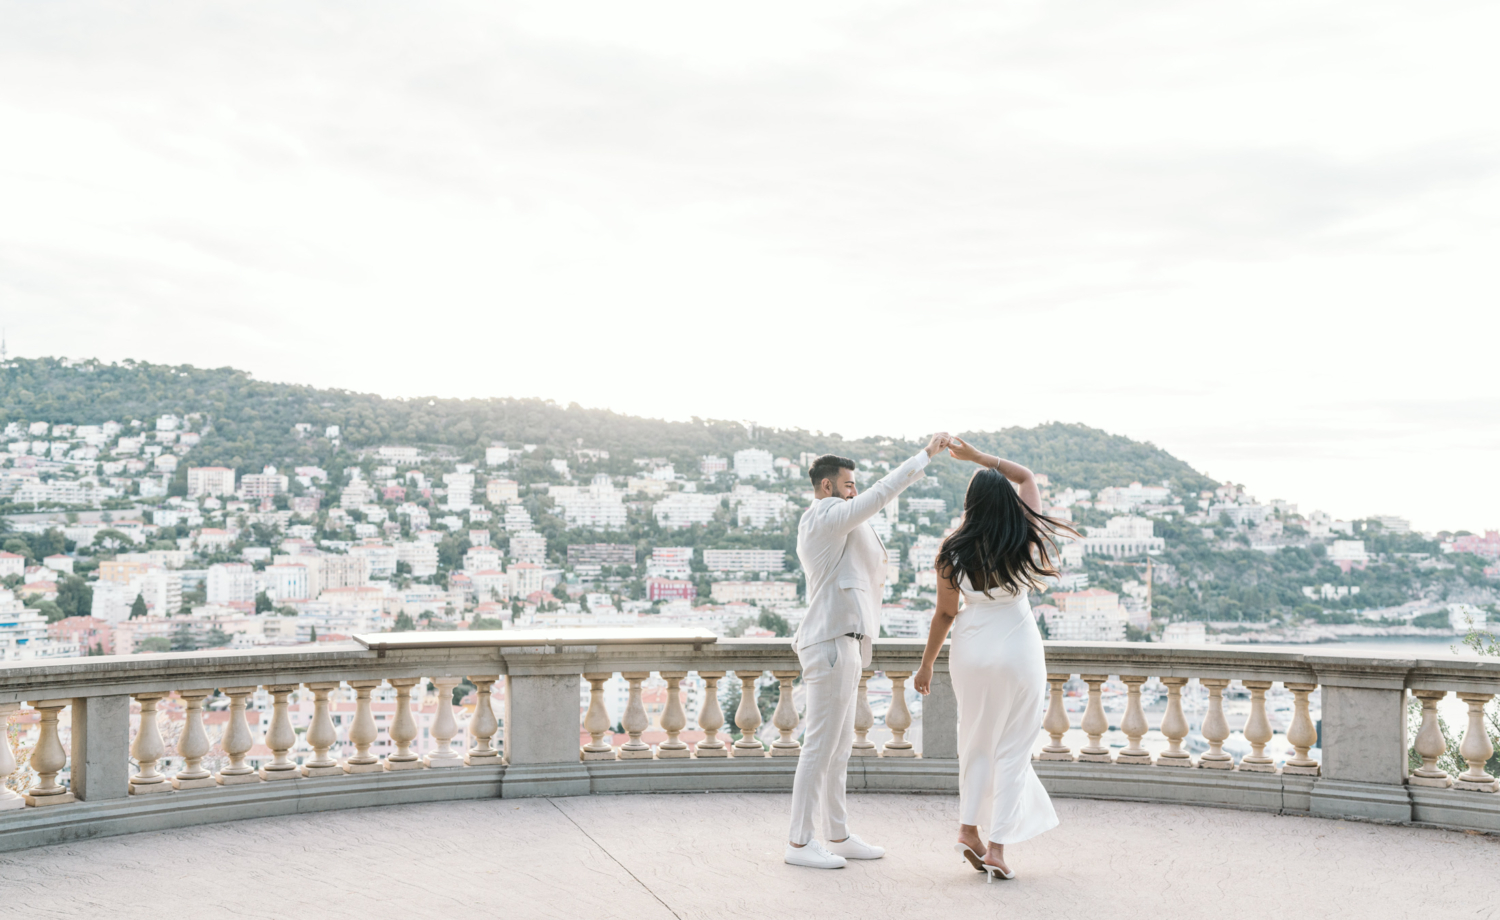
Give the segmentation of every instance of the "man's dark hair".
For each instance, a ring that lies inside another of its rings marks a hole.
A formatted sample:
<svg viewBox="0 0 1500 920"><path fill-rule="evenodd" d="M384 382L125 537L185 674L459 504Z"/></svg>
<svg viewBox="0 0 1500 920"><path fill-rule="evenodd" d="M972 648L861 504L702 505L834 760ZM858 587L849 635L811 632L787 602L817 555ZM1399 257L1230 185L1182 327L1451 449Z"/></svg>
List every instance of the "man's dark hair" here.
<svg viewBox="0 0 1500 920"><path fill-rule="evenodd" d="M856 463L850 459L830 454L825 454L815 459L808 471L815 490L823 479L837 479L839 469L856 470Z"/></svg>

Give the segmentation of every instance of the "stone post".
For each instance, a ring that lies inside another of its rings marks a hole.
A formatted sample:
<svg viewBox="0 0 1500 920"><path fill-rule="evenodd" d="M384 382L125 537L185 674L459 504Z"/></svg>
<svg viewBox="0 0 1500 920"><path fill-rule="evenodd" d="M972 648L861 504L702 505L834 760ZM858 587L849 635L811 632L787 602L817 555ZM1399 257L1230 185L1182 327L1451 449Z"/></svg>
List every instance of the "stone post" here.
<svg viewBox="0 0 1500 920"><path fill-rule="evenodd" d="M950 672L934 669L929 693L923 701L922 730L922 748L921 755L923 759L956 759L958 755L957 726L957 703ZM944 658L940 658L940 663L946 663Z"/></svg>
<svg viewBox="0 0 1500 920"><path fill-rule="evenodd" d="M686 726L687 722L685 710L682 704L681 681L688 675L687 671L664 671L659 673L667 685L667 702L660 720L661 726L668 739L657 746L657 758L690 758L692 753L687 744L679 739L679 735Z"/></svg>
<svg viewBox="0 0 1500 920"><path fill-rule="evenodd" d="M1102 707L1102 685L1107 679L1107 675L1093 674L1080 675L1088 686L1088 700L1085 712L1081 721L1081 727L1089 739L1087 745L1080 750L1077 758L1079 762L1109 763L1113 761L1108 748L1103 745L1102 736L1108 729L1108 722Z"/></svg>
<svg viewBox="0 0 1500 920"><path fill-rule="evenodd" d="M1127 706L1119 728L1127 737L1127 747L1116 755L1116 763L1123 764L1150 765L1153 761L1151 756L1142 744L1144 736L1150 729L1144 713L1141 698L1141 686L1148 680L1147 676L1123 675L1119 678L1127 686Z"/></svg>
<svg viewBox="0 0 1500 920"><path fill-rule="evenodd" d="M329 753L338 740L338 734L330 713L329 698L331 692L339 688L340 681L311 683L306 685L314 700L314 713L306 733L306 740L313 750L313 757L302 765L299 772L303 777L313 777L343 775L343 768Z"/></svg>
<svg viewBox="0 0 1500 920"><path fill-rule="evenodd" d="M801 750L800 744L793 736L799 724L799 720L794 704L793 681L801 671L772 671L772 675L779 681L778 703L773 713L772 722L780 734L780 738L772 742L770 753L774 756L798 756Z"/></svg>
<svg viewBox="0 0 1500 920"><path fill-rule="evenodd" d="M1447 772L1437 767L1437 761L1446 752L1447 747L1439 726L1436 709L1438 703L1447 696L1447 691L1437 690L1413 690L1413 695L1421 701L1422 722L1414 743L1415 750L1422 759L1422 765L1407 778L1407 783L1413 785L1446 788L1453 786L1453 779Z"/></svg>
<svg viewBox="0 0 1500 920"><path fill-rule="evenodd" d="M630 739L620 748L618 755L620 759L652 759L653 753L652 748L640 738L649 725L649 719L645 710L642 697L642 682L650 676L650 672L629 672L621 675L629 684L627 708L622 718L622 724Z"/></svg>
<svg viewBox="0 0 1500 920"><path fill-rule="evenodd" d="M371 710L371 693L384 682L379 679L348 681L356 696L356 712L348 734L348 741L355 746L355 754L344 759L340 765L343 772L349 774L384 772L384 764L369 750L378 738L378 730Z"/></svg>
<svg viewBox="0 0 1500 920"><path fill-rule="evenodd" d="M1162 720L1161 731L1168 740L1169 746L1157 759L1156 765L1167 767L1192 767L1193 763L1190 754L1182 749L1182 744L1188 733L1189 728L1181 706L1181 690L1188 683L1189 677L1162 677L1159 681L1168 688L1168 704Z"/></svg>
<svg viewBox="0 0 1500 920"><path fill-rule="evenodd" d="M297 737L288 712L288 696L298 688L298 684L269 686L266 690L273 698L272 716L265 738L266 746L272 750L273 762L262 767L259 773L261 780L272 781L300 779L302 775L298 765L289 758L290 750L296 743Z"/></svg>
<svg viewBox="0 0 1500 920"><path fill-rule="evenodd" d="M230 762L228 766L221 769L215 778L218 785L230 785L258 783L263 780L253 768L246 764L246 756L253 746L253 737L248 725L246 712L248 697L256 691L256 686L221 688L222 692L231 699L230 713L221 742L224 751Z"/></svg>
<svg viewBox="0 0 1500 920"><path fill-rule="evenodd" d="M882 757L918 757L912 742L905 739L905 733L911 726L913 721L905 699L905 682L912 675L913 671L885 671L886 676L892 680L892 696L886 719L886 727L892 731L892 738L883 745Z"/></svg>
<svg viewBox="0 0 1500 920"><path fill-rule="evenodd" d="M40 715L38 738L30 760L30 767L38 773L38 782L25 797L26 804L32 806L59 805L73 802L75 798L71 791L57 782L57 776L68 763L67 753L60 741L58 725L58 718L61 710L69 705L69 700L44 700L30 702Z"/></svg>
<svg viewBox="0 0 1500 920"><path fill-rule="evenodd" d="M755 734L762 723L757 701L755 682L760 676L759 672L736 672L736 677L741 681L741 697L735 716L735 722L741 733L741 738L734 743L732 752L734 757L758 757L766 755L761 743Z"/></svg>
<svg viewBox="0 0 1500 920"><path fill-rule="evenodd" d="M177 692L185 706L185 718L184 727L177 744L177 752L184 760L184 765L172 779L172 786L178 790L217 787L212 773L202 767L202 761L210 751L211 747L204 724L204 702L214 691L204 688Z"/></svg>
<svg viewBox="0 0 1500 920"><path fill-rule="evenodd" d="M617 756L614 747L605 737L611 727L604 701L603 686L613 676L608 673L592 673L582 675L590 683L590 702L584 717L583 727L590 735L590 742L582 748L581 756L584 761L605 760L614 760Z"/></svg>
<svg viewBox="0 0 1500 920"><path fill-rule="evenodd" d="M1049 704L1043 720L1043 728L1050 736L1050 743L1044 746L1038 759L1045 761L1071 761L1075 759L1071 749L1063 743L1063 737L1071 727L1063 700L1064 685L1071 675L1049 673L1047 677L1049 684Z"/></svg>
<svg viewBox="0 0 1500 920"><path fill-rule="evenodd" d="M1285 762L1282 769L1283 774L1318 776L1320 771L1319 763L1308 755L1310 750L1317 740L1316 728L1310 716L1309 694L1318 685L1307 683L1284 683L1285 688L1294 694L1294 715L1287 732L1287 739L1294 749L1294 755Z"/></svg>
<svg viewBox="0 0 1500 920"><path fill-rule="evenodd" d="M505 698L505 746L507 769L501 794L504 798L589 794L592 782L585 765L580 762L579 735L579 673L518 674L513 670L508 676Z"/></svg>
<svg viewBox="0 0 1500 920"><path fill-rule="evenodd" d="M472 766L500 763L500 751L490 742L500 728L494 714L492 700L492 686L500 679L500 675L488 675L476 676L470 675L468 679L476 688L476 705L468 724L471 746L464 758L464 764Z"/></svg>
<svg viewBox="0 0 1500 920"><path fill-rule="evenodd" d="M723 740L718 737L718 733L726 722L718 698L718 681L724 677L726 672L712 671L707 672L699 671L699 675L706 684L697 719L698 726L705 734L705 738L694 746L694 752L697 758L726 758L729 752Z"/></svg>
<svg viewBox="0 0 1500 920"><path fill-rule="evenodd" d="M1230 679L1212 678L1200 678L1200 682L1209 692L1209 707L1202 724L1202 736L1210 743L1210 749L1199 757L1198 766L1206 769L1233 770L1235 766L1231 755L1223 752L1222 747L1230 734L1223 710L1223 691L1230 684Z"/></svg>
<svg viewBox="0 0 1500 920"><path fill-rule="evenodd" d="M1260 681L1246 680L1241 683L1251 693L1251 709L1243 729L1243 734L1252 747L1252 753L1243 757L1238 766L1239 771L1273 773L1277 772L1274 762L1264 751L1266 746L1272 739L1273 735L1266 712L1266 692L1272 686L1272 681Z"/></svg>
<svg viewBox="0 0 1500 920"><path fill-rule="evenodd" d="M141 710L137 735L129 750L138 764L138 772L128 780L128 790L131 794L169 793L175 790L160 771L158 766L166 751L157 720L157 707L160 700L169 695L165 692L135 694Z"/></svg>
<svg viewBox="0 0 1500 920"><path fill-rule="evenodd" d="M1485 766L1494 753L1494 747L1487 735L1483 711L1486 704L1494 698L1493 694L1458 692L1457 697L1468 705L1468 722L1459 753L1470 768L1454 779L1453 789L1482 792L1500 792L1500 782L1486 771Z"/></svg>
<svg viewBox="0 0 1500 920"><path fill-rule="evenodd" d="M452 740L458 732L452 704L453 692L462 681L457 677L442 677L433 679L437 695L437 711L430 728L430 733L435 743L434 749L422 758L428 768L442 768L459 767L463 765L463 758L452 748Z"/></svg>
<svg viewBox="0 0 1500 920"><path fill-rule="evenodd" d="M411 751L411 745L418 735L418 728L411 710L411 689L420 682L420 678L393 678L388 681L398 694L395 716L388 730L388 734L397 747L396 752L386 756L385 771L423 769L424 765L419 755Z"/></svg>

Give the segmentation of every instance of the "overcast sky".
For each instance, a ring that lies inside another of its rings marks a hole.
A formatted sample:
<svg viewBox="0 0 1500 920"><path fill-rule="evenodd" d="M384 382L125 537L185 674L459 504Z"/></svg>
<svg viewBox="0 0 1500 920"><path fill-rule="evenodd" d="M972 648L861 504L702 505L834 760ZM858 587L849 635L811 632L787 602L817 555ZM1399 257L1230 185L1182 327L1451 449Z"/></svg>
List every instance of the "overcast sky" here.
<svg viewBox="0 0 1500 920"><path fill-rule="evenodd" d="M537 396L653 416L732 418L858 435L1077 421L1156 443L1213 476L1340 516L1403 513L1424 529L1500 526L1500 390L1496 367L1500 206L1499 5L1492 2L1084 2L562 3L115 3L0 0L0 318L14 353L238 366L260 377L400 395Z"/></svg>

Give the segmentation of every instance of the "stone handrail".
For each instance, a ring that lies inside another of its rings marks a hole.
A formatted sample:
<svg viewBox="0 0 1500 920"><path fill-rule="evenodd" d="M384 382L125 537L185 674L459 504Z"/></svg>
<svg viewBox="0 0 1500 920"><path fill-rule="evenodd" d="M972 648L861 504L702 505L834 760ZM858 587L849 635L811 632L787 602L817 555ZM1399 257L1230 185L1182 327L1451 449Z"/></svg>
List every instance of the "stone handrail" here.
<svg viewBox="0 0 1500 920"><path fill-rule="evenodd" d="M0 665L0 722L26 702L38 713L37 741L30 761L40 780L24 797L0 789L0 850L88 837L291 812L440 799L646 791L786 790L800 750L792 689L800 668L788 640L720 640L702 630L508 630L495 632L382 634L322 647L85 658ZM1483 725L1483 708L1500 690L1500 661L1455 656L1436 659L1316 654L1299 650L1048 642L1049 703L1036 770L1056 795L1184 802L1500 831L1500 785L1483 769L1492 752ZM923 709L921 750L904 736L913 725L903 687L920 662L920 640L877 640L874 662L861 681L849 785L861 790L948 792L956 790L956 703L943 654ZM1470 768L1454 778L1436 766L1445 749L1436 724L1436 704L1454 691L1470 710L1461 754ZM1280 765L1264 750L1273 737L1264 702L1277 681L1296 699L1286 738L1295 753ZM1241 729L1253 750L1237 762L1222 749L1231 732L1222 707L1224 690L1236 681L1249 693L1251 710ZM175 776L159 769L167 753L157 721L157 704L174 693L186 708ZM1115 676L1129 691L1119 730L1130 742L1117 754L1104 744L1103 685ZM258 771L244 761L255 742L244 714L250 697L262 688L272 701L264 741L272 756ZM206 700L227 696L230 714L221 744L228 763L213 773L202 766L210 750L203 717ZM438 704L428 729L437 746L423 758L410 749L420 730L410 704L413 689L425 680L436 685ZM1180 694L1192 679L1209 693L1200 733L1210 748L1195 758L1183 746L1189 734ZM886 725L893 737L876 749L865 682L879 670L894 684ZM1142 746L1149 729L1140 690L1152 678L1165 688L1168 702L1158 728L1168 747L1154 755ZM667 739L650 745L641 684L654 673L666 681L669 698L658 722ZM477 688L468 751L451 749L458 730L450 694L465 678ZM1073 726L1064 707L1063 685L1076 675L1089 690L1080 728L1089 742L1075 751L1065 740ZM630 740L614 746L602 688L617 673L630 687L622 724ZM398 704L386 735L396 750L380 758L370 694L386 685ZM689 722L679 687L694 672L707 686L696 720L705 737L693 745L680 737ZM756 683L767 671L781 687L771 722L780 737L763 746ZM315 709L304 738L312 753L299 755L287 700L304 687ZM1414 746L1424 763L1410 772L1406 726L1408 693L1422 702L1423 721ZM332 694L352 695L356 711L343 739L329 714ZM741 682L740 707L725 717L714 690L726 678ZM489 700L498 683L504 689L503 733ZM0 747L0 780L16 769L8 744ZM62 745L59 717L70 709L71 752ZM1308 700L1315 690L1322 696L1321 727L1312 721ZM591 688L580 726L580 677ZM742 735L737 742L720 734L731 719ZM131 740L132 698L139 710L139 728ZM336 758L341 740L354 750Z"/></svg>

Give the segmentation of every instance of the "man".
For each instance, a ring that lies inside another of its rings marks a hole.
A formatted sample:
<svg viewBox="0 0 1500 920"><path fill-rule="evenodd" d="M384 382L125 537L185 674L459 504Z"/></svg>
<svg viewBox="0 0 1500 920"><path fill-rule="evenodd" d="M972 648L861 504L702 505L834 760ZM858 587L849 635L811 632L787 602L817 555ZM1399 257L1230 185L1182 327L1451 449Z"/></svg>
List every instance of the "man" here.
<svg viewBox="0 0 1500 920"><path fill-rule="evenodd" d="M884 849L866 843L848 831L845 801L846 773L853 740L857 688L861 670L871 664L872 640L879 632L878 614L887 563L885 547L867 521L921 476L931 457L948 445L947 434L934 435L926 448L859 495L853 474L855 462L832 454L817 458L809 470L815 500L799 522L797 552L805 575L808 611L792 642L799 656L806 695L805 737L794 779L790 840L784 857L789 864L818 868L842 868L848 858L871 859L883 857ZM826 847L814 839L814 823L821 814L830 836Z"/></svg>

